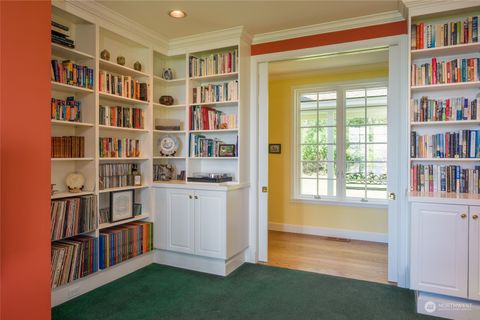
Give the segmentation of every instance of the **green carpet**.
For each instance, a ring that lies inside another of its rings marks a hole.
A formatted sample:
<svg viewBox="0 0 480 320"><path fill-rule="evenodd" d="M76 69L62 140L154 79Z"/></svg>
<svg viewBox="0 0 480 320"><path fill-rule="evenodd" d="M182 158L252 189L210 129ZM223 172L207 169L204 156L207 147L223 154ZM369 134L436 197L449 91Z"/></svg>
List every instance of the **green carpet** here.
<svg viewBox="0 0 480 320"><path fill-rule="evenodd" d="M154 264L152 264L131 274L52 309L52 320L98 319L127 320L138 319L146 320L153 319L325 319L331 320L342 319L402 319L433 319L429 317L414 314L414 296L412 291L391 286L312 273L258 265L245 264L226 278Z"/></svg>

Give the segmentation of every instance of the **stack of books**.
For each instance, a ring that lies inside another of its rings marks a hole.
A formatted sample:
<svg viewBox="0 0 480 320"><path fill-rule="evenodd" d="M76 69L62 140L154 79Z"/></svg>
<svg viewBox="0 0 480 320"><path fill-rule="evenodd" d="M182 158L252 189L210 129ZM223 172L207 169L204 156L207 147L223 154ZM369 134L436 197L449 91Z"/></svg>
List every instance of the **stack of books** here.
<svg viewBox="0 0 480 320"><path fill-rule="evenodd" d="M65 136L61 137L51 137L51 158L81 158L85 157L85 151L84 153L85 145L85 138L82 136Z"/></svg>
<svg viewBox="0 0 480 320"><path fill-rule="evenodd" d="M457 165L427 165L420 164L416 165L412 165L410 173L411 183L410 190L420 192L447 192L480 194L479 183L479 178L480 166L477 166L473 169L463 168Z"/></svg>
<svg viewBox="0 0 480 320"><path fill-rule="evenodd" d="M480 130L461 130L457 132L452 132L440 133L432 135L418 135L416 131L411 131L411 157L414 158L480 158L480 145L479 141L480 134Z"/></svg>
<svg viewBox="0 0 480 320"><path fill-rule="evenodd" d="M74 97L71 97L67 97L66 100L51 98L51 120L58 120L67 121L80 122L81 120L81 101L76 101Z"/></svg>
<svg viewBox="0 0 480 320"><path fill-rule="evenodd" d="M442 99L430 99L426 96L424 96L419 99L411 99L411 120L417 122L444 121L476 120L477 120L480 107L478 99L469 100L469 98L461 97Z"/></svg>
<svg viewBox="0 0 480 320"><path fill-rule="evenodd" d="M462 58L449 60L445 59L439 60L435 57L431 59L431 63L424 63L420 65L414 64L411 65L411 85L416 86L431 85L453 83L466 82L479 81L480 69L480 64L479 62L480 58Z"/></svg>
<svg viewBox="0 0 480 320"><path fill-rule="evenodd" d="M75 48L74 40L70 39L69 39L71 35L70 32L69 27L59 23L52 20L51 23L51 41L54 43L62 45L71 48Z"/></svg>

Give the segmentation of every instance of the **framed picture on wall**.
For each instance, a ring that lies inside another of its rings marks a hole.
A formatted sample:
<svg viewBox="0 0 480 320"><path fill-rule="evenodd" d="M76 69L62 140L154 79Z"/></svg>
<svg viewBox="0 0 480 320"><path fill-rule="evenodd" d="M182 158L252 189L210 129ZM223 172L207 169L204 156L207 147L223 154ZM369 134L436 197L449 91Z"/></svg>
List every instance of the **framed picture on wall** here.
<svg viewBox="0 0 480 320"><path fill-rule="evenodd" d="M110 192L110 216L111 214L110 222L115 222L135 217L134 216L134 190L128 190L124 191Z"/></svg>
<svg viewBox="0 0 480 320"><path fill-rule="evenodd" d="M269 144L269 153L277 154L281 154L281 144Z"/></svg>

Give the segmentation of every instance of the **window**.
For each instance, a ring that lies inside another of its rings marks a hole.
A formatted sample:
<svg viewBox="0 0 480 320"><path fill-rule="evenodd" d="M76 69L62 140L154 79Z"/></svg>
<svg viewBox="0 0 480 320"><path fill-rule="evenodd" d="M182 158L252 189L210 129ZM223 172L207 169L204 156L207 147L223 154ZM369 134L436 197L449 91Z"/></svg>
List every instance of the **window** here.
<svg viewBox="0 0 480 320"><path fill-rule="evenodd" d="M295 98L295 132L296 136L295 153L295 178L294 197L301 199L360 200L366 202L370 200L387 199L387 90L385 84L358 86L341 86L336 88L324 89L319 88L303 90L296 90Z"/></svg>

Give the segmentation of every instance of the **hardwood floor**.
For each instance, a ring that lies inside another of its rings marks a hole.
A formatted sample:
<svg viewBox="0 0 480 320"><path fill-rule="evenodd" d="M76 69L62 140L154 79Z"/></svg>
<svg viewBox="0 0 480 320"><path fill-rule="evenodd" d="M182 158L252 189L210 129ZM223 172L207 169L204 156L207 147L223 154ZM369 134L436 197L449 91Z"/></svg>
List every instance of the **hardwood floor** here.
<svg viewBox="0 0 480 320"><path fill-rule="evenodd" d="M281 232L275 231L269 231L269 257L267 265L307 271L375 282L382 283L388 283L387 278L387 244L363 241L338 239L316 236Z"/></svg>

